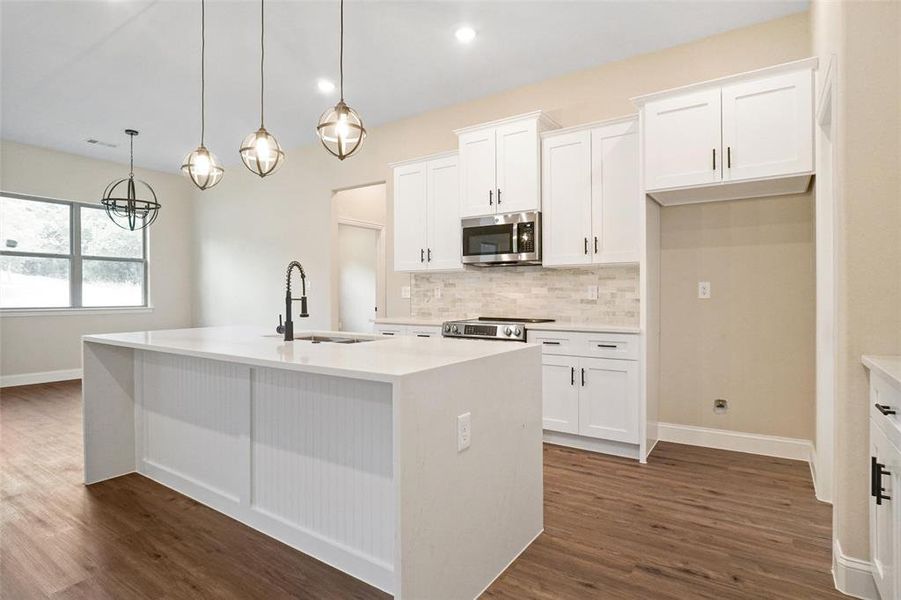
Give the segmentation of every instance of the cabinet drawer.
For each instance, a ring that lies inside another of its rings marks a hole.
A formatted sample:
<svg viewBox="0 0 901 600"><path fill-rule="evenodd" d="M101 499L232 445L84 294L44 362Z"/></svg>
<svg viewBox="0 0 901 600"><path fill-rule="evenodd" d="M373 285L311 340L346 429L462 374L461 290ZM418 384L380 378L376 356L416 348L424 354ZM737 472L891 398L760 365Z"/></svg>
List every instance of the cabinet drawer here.
<svg viewBox="0 0 901 600"><path fill-rule="evenodd" d="M375 325L376 332L380 335L387 336L402 336L407 335L407 329L405 326L387 325Z"/></svg>
<svg viewBox="0 0 901 600"><path fill-rule="evenodd" d="M579 334L568 332L537 332L527 331L527 341L533 343L541 344L543 354L548 355L575 355L579 354L582 347L578 338Z"/></svg>
<svg viewBox="0 0 901 600"><path fill-rule="evenodd" d="M441 337L441 327L437 326L432 327L410 326L408 329L408 335L425 338L430 337Z"/></svg>
<svg viewBox="0 0 901 600"><path fill-rule="evenodd" d="M586 334L584 355L590 357L619 359L638 360L639 356L638 342L639 336L635 335L621 334Z"/></svg>

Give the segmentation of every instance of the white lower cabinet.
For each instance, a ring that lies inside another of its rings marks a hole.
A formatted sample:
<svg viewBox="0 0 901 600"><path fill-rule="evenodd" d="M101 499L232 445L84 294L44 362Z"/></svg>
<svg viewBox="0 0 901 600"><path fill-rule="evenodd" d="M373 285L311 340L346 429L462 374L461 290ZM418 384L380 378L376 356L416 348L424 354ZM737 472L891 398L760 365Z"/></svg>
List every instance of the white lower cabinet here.
<svg viewBox="0 0 901 600"><path fill-rule="evenodd" d="M575 373L577 369L572 358L563 356L544 356L542 368L543 394L543 428L549 430L575 434L579 433L579 388L575 386Z"/></svg>
<svg viewBox="0 0 901 600"><path fill-rule="evenodd" d="M639 362L634 352L637 348L637 336L633 334L605 334L573 332L529 332L529 341L543 345L543 426L546 431L632 445L639 445L640 396Z"/></svg>
<svg viewBox="0 0 901 600"><path fill-rule="evenodd" d="M870 488L869 521L870 554L873 576L882 600L901 600L901 427L896 419L901 408L901 392L886 379L871 370L870 375Z"/></svg>

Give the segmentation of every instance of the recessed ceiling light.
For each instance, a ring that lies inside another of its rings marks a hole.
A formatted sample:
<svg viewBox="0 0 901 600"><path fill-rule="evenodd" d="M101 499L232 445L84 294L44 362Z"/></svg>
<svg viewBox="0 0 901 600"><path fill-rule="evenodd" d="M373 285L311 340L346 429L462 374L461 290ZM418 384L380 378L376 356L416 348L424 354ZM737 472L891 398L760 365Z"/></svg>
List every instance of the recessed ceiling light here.
<svg viewBox="0 0 901 600"><path fill-rule="evenodd" d="M317 87L320 92L324 94L328 94L332 93L335 89L335 85L332 81L325 79L320 78L317 82Z"/></svg>
<svg viewBox="0 0 901 600"><path fill-rule="evenodd" d="M475 31L472 27L466 26L461 26L456 30L455 35L456 39L463 44L467 44L471 42L475 39L476 35Z"/></svg>

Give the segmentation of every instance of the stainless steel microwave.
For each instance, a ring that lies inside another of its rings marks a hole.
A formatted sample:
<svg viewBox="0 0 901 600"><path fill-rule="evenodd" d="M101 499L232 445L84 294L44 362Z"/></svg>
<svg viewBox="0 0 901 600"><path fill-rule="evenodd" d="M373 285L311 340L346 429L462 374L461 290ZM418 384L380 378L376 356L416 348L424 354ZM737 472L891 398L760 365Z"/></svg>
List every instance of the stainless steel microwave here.
<svg viewBox="0 0 901 600"><path fill-rule="evenodd" d="M537 211L533 211L462 219L462 263L480 266L535 265L541 264L541 214Z"/></svg>

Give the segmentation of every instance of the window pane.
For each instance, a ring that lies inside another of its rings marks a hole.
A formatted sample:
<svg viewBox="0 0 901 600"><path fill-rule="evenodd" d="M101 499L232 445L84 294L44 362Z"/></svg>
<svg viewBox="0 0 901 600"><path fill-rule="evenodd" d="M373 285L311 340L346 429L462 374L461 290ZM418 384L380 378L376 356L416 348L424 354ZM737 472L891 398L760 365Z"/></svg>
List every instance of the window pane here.
<svg viewBox="0 0 901 600"><path fill-rule="evenodd" d="M0 249L24 252L35 252L61 254L70 254L70 205L6 197L0 197Z"/></svg>
<svg viewBox="0 0 901 600"><path fill-rule="evenodd" d="M144 304L143 294L144 276L144 263L114 261L84 260L82 267L83 274L82 293L82 305L86 307L113 306L140 306Z"/></svg>
<svg viewBox="0 0 901 600"><path fill-rule="evenodd" d="M103 209L80 207L81 223L81 238L82 254L88 256L118 257L125 258L143 258L143 232L123 229L111 221Z"/></svg>
<svg viewBox="0 0 901 600"><path fill-rule="evenodd" d="M0 259L0 307L7 308L62 307L69 306L69 280L70 260L60 258L22 257L2 255Z"/></svg>

